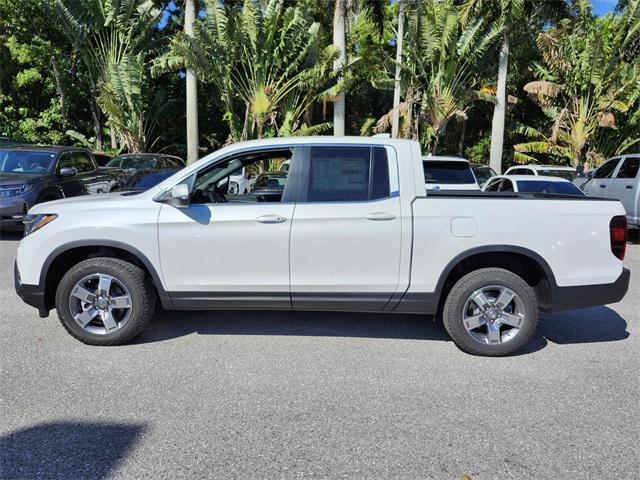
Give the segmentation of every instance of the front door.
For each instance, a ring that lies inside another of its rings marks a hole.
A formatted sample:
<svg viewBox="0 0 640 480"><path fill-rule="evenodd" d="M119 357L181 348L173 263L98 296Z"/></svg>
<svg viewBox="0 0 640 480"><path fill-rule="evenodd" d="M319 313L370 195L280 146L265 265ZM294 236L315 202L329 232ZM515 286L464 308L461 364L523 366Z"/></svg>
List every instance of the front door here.
<svg viewBox="0 0 640 480"><path fill-rule="evenodd" d="M181 308L291 308L289 285L289 237L295 203L288 201L289 190L294 187L287 177L269 180L280 162L292 158L293 148L286 151L260 153L252 151L250 157L232 158L212 167L204 167L193 179L192 204L185 209L163 204L159 216L159 247L163 277L175 305ZM277 184L277 188L248 195L229 195L227 179L246 164L252 161L251 168L264 171L261 175L269 185Z"/></svg>
<svg viewBox="0 0 640 480"><path fill-rule="evenodd" d="M393 150L380 147L346 146L312 146L305 150L291 234L291 292L293 308L302 309L367 310L373 311L383 309L397 288L399 279L401 236L401 210L398 189L397 161Z"/></svg>
<svg viewBox="0 0 640 480"><path fill-rule="evenodd" d="M608 197L620 200L625 208L627 216L631 218L637 216L640 209L640 198L638 191L640 187L639 183L640 175L640 156L626 156L623 160L610 184Z"/></svg>
<svg viewBox="0 0 640 480"><path fill-rule="evenodd" d="M616 157L609 160L597 169L593 176L593 178L586 183L583 187L585 193L590 196L605 198L609 197L609 192L613 174L621 158Z"/></svg>

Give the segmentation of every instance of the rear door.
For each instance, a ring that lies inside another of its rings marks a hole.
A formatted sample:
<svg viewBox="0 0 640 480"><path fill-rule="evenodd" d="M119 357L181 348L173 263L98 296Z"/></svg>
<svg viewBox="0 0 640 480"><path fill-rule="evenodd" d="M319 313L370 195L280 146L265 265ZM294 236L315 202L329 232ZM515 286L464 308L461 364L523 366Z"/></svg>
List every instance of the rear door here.
<svg viewBox="0 0 640 480"><path fill-rule="evenodd" d="M616 157L609 160L597 169L593 176L593 178L584 185L582 189L588 196L592 196L606 198L609 196L609 188L611 184L614 173L620 161L620 157Z"/></svg>
<svg viewBox="0 0 640 480"><path fill-rule="evenodd" d="M638 218L640 207L638 203L640 200L639 190L640 178L640 156L627 156L623 158L610 183L608 197L618 199L623 203L628 217Z"/></svg>
<svg viewBox="0 0 640 480"><path fill-rule="evenodd" d="M75 159L75 163L78 179L84 184L87 191L92 194L99 193L107 193L109 190L111 177L97 169L95 162L89 153L84 151L77 151L73 153Z"/></svg>
<svg viewBox="0 0 640 480"><path fill-rule="evenodd" d="M305 147L303 167L300 173L300 180L291 232L291 294L293 307L299 309L382 310L398 287L401 243L401 212L398 188L398 171L395 150L380 146L319 146Z"/></svg>

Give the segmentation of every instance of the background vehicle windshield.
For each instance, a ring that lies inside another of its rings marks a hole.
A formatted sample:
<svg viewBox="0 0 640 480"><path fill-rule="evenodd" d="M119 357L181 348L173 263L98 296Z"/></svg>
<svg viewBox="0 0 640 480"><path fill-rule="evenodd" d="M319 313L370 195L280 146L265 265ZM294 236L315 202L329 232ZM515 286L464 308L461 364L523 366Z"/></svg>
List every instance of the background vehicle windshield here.
<svg viewBox="0 0 640 480"><path fill-rule="evenodd" d="M476 184L475 178L468 163L459 161L425 161L423 165L425 179L425 183L432 184L436 183L451 184Z"/></svg>
<svg viewBox="0 0 640 480"><path fill-rule="evenodd" d="M540 193L547 193L584 196L584 193L577 187L573 184L568 182L549 181L539 180L533 180L531 181L517 181L518 188L519 192Z"/></svg>
<svg viewBox="0 0 640 480"><path fill-rule="evenodd" d="M576 178L576 172L570 170L548 169L542 169L538 171L541 176L551 176L563 178L572 181Z"/></svg>
<svg viewBox="0 0 640 480"><path fill-rule="evenodd" d="M161 170L157 171L140 171L135 174L125 183L124 188L128 189L145 190L151 188L167 178L175 174L175 171L168 171Z"/></svg>
<svg viewBox="0 0 640 480"><path fill-rule="evenodd" d="M113 167L126 169L133 168L153 168L157 166L158 162L158 158L149 156L120 156L122 157L117 157L110 161L105 167Z"/></svg>
<svg viewBox="0 0 640 480"><path fill-rule="evenodd" d="M475 176L479 184L483 184L490 178L497 174L489 167L485 166L474 167Z"/></svg>
<svg viewBox="0 0 640 480"><path fill-rule="evenodd" d="M52 164L55 160L57 154L49 152L34 151L12 150L0 150L0 172L9 173L45 173L49 171Z"/></svg>
<svg viewBox="0 0 640 480"><path fill-rule="evenodd" d="M284 190L286 182L286 174L262 174L257 180L254 186L254 190L259 189Z"/></svg>

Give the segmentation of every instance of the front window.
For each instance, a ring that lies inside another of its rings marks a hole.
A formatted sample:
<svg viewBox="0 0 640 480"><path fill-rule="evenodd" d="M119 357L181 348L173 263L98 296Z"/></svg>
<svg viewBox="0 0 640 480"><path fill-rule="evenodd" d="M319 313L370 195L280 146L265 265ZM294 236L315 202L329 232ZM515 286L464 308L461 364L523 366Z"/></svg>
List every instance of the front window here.
<svg viewBox="0 0 640 480"><path fill-rule="evenodd" d="M56 157L56 153L35 151L9 150L0 150L0 172L7 173L45 173L49 171Z"/></svg>
<svg viewBox="0 0 640 480"><path fill-rule="evenodd" d="M429 160L423 162L424 175L426 184L476 184L475 178L468 163L460 161L433 161Z"/></svg>
<svg viewBox="0 0 640 480"><path fill-rule="evenodd" d="M192 203L200 203L269 202L281 202L286 188L288 173L279 171L281 165L292 157L292 149L254 152L234 157L218 163L211 167L203 169L197 174L192 192ZM243 174L243 172L251 174L260 174L260 187L257 182L247 194L238 191L238 183L230 179Z"/></svg>

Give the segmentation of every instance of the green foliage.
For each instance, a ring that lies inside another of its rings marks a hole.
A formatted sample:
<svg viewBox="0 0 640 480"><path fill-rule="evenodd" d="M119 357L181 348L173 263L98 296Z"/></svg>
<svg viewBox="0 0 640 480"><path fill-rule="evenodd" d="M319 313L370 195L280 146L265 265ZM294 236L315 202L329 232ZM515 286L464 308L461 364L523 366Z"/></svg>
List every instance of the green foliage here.
<svg viewBox="0 0 640 480"><path fill-rule="evenodd" d="M201 0L193 39L184 37L183 3L164 0L0 0L0 135L44 143L73 143L104 148L104 140L113 131L113 148L132 150L164 150L183 155L185 146L184 102L185 89L184 70L187 65L197 73L201 150L216 148L228 141L280 135L331 134L331 103L338 90L346 91L346 132L365 135L388 130L392 114L392 93L399 2L388 0L354 0L347 3L347 65L342 72L334 72L332 63L338 53L332 46L333 5L324 0ZM399 114L401 136L420 140L429 150L445 153L464 153L473 161L487 160L499 48L504 33L511 39L507 91L511 98L507 106L505 160L596 164L608 155L640 149L640 36L638 0L621 1L615 15L594 18L589 1L541 2L530 0L405 0L406 17Z"/></svg>
<svg viewBox="0 0 640 480"><path fill-rule="evenodd" d="M532 140L514 146L516 161L525 162L535 161L533 154L543 154L573 165L585 164L599 165L606 155L616 153L621 145L627 148L635 144L640 137L637 127L640 92L640 60L636 57L626 59L626 52L640 29L640 0L635 0L628 3L622 15L596 18L590 14L590 2L580 2L577 18L562 20L557 27L539 34L537 41L543 61L534 67L539 80L528 83L524 88L535 100L549 120L544 133L534 129L524 129L520 132ZM617 128L623 118L625 127Z"/></svg>

